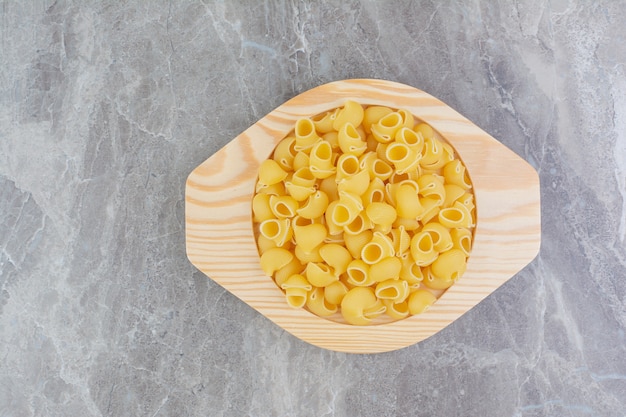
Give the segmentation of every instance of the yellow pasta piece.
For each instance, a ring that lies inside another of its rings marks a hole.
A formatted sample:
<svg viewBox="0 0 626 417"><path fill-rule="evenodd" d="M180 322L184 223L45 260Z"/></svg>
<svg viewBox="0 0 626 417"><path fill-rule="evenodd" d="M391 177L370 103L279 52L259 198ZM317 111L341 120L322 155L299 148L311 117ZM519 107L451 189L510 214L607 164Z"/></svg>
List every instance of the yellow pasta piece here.
<svg viewBox="0 0 626 417"><path fill-rule="evenodd" d="M394 319L399 320L406 318L409 314L408 301L404 301L399 303L395 303L391 300L383 299L383 303L386 308L386 314Z"/></svg>
<svg viewBox="0 0 626 417"><path fill-rule="evenodd" d="M410 294L408 302L408 306L410 314L415 315L420 314L426 311L429 307L433 305L437 299L430 291L424 289L420 289Z"/></svg>
<svg viewBox="0 0 626 417"><path fill-rule="evenodd" d="M288 304L294 308L302 308L306 303L308 292L312 290L312 286L306 279L304 276L298 274L294 274L287 279L280 287L285 291Z"/></svg>
<svg viewBox="0 0 626 417"><path fill-rule="evenodd" d="M257 246L261 255L269 249L273 248L278 247L274 241L274 240L269 239L264 236L260 234L257 239ZM292 245L291 240L287 241L280 247L286 249L291 249Z"/></svg>
<svg viewBox="0 0 626 417"><path fill-rule="evenodd" d="M382 302L376 298L374 291L370 288L364 287L355 287L349 291L344 297L341 304L341 312L343 317L349 324L358 325L367 325L375 318L384 313L386 309Z"/></svg>
<svg viewBox="0 0 626 417"><path fill-rule="evenodd" d="M395 228L403 227L408 231L414 231L420 228L421 226L418 220L414 218L409 219L405 218L398 217L392 226Z"/></svg>
<svg viewBox="0 0 626 417"><path fill-rule="evenodd" d="M293 171L297 171L302 168L309 168L310 164L310 159L308 154L302 151L299 151L294 158L293 167Z"/></svg>
<svg viewBox="0 0 626 417"><path fill-rule="evenodd" d="M371 278L369 273L370 271L370 266L363 261L359 259L353 259L349 264L347 268L348 283L354 286L371 286L374 282Z"/></svg>
<svg viewBox="0 0 626 417"><path fill-rule="evenodd" d="M453 245L453 242L450 234L449 229L440 224L436 222L432 222L425 225L421 230L430 234L433 242L434 249L439 253L447 251L451 249Z"/></svg>
<svg viewBox="0 0 626 417"><path fill-rule="evenodd" d="M351 223L358 214L353 211L345 204L339 201L332 201L329 205L325 214L326 223L330 234L337 234L343 232L345 226Z"/></svg>
<svg viewBox="0 0 626 417"><path fill-rule="evenodd" d="M319 190L314 193L310 195L302 207L298 208L296 211L299 216L309 219L314 219L323 216L323 215L327 208L329 203L329 199L326 193Z"/></svg>
<svg viewBox="0 0 626 417"><path fill-rule="evenodd" d="M372 222L361 212L356 216L352 222L348 224L343 227L344 233L352 235L356 235L366 230L371 229L373 226Z"/></svg>
<svg viewBox="0 0 626 417"><path fill-rule="evenodd" d="M318 253L321 245L306 253L300 246L300 245L295 244L294 254L301 263L305 264L313 262L323 262L322 256Z"/></svg>
<svg viewBox="0 0 626 417"><path fill-rule="evenodd" d="M365 208L374 202L384 203L385 199L385 186L383 181L379 178L374 178L369 184L367 190L363 193L362 197L363 205Z"/></svg>
<svg viewBox="0 0 626 417"><path fill-rule="evenodd" d="M339 280L338 275L335 275L334 271L326 264L321 262L311 262L307 264L304 272L307 279L311 284L317 287L325 287Z"/></svg>
<svg viewBox="0 0 626 417"><path fill-rule="evenodd" d="M347 248L355 259L361 259L361 253L364 246L370 242L373 236L373 232L370 230L366 230L356 235L344 234L344 240Z"/></svg>
<svg viewBox="0 0 626 417"><path fill-rule="evenodd" d="M353 154L344 154L339 157L337 163L337 168L336 181L338 182L345 178L351 177L356 174L360 171L360 164L359 160L357 156Z"/></svg>
<svg viewBox="0 0 626 417"><path fill-rule="evenodd" d="M326 264L333 268L335 274L340 275L346 272L349 264L353 259L349 251L344 246L337 244L326 244L321 246L319 250L320 255Z"/></svg>
<svg viewBox="0 0 626 417"><path fill-rule="evenodd" d="M324 288L324 296L328 301L330 303L335 305L339 305L348 291L348 289L346 285L340 281L337 281L329 285Z"/></svg>
<svg viewBox="0 0 626 417"><path fill-rule="evenodd" d="M337 179L335 175L324 179L320 182L319 186L319 190L325 192L328 197L330 201L335 201L339 199L337 184Z"/></svg>
<svg viewBox="0 0 626 417"><path fill-rule="evenodd" d="M338 182L338 191L345 191L357 195L362 195L367 189L370 183L370 179L368 171L363 170L352 176L344 178Z"/></svg>
<svg viewBox="0 0 626 417"><path fill-rule="evenodd" d="M335 170L333 163L333 153L331 145L327 142L322 140L320 141L312 147L309 157L309 168L312 175L316 178L322 179L330 176L334 174Z"/></svg>
<svg viewBox="0 0 626 417"><path fill-rule="evenodd" d="M260 234L269 239L273 240L277 246L282 246L286 241L290 240L293 234L289 219L269 219L262 222L259 228Z"/></svg>
<svg viewBox="0 0 626 417"><path fill-rule="evenodd" d="M274 151L273 158L280 166L284 170L288 172L293 170L293 163L295 156L297 152L295 149L295 137L291 136L280 141L275 150Z"/></svg>
<svg viewBox="0 0 626 417"><path fill-rule="evenodd" d="M344 107L339 110L335 119L333 123L333 129L339 131L344 125L349 123L355 126L359 126L363 120L364 114L364 110L360 103L350 100L348 100L344 105Z"/></svg>
<svg viewBox="0 0 626 417"><path fill-rule="evenodd" d="M446 183L456 185L466 190L467 189L471 188L471 183L467 174L466 170L464 166L460 160L455 160L446 164L443 169L443 173Z"/></svg>
<svg viewBox="0 0 626 417"><path fill-rule="evenodd" d="M444 184L445 195L445 199L443 203L443 207L446 208L451 206L460 198L465 194L465 190L459 186L454 184Z"/></svg>
<svg viewBox="0 0 626 417"><path fill-rule="evenodd" d="M316 179L313 175L309 168L310 167L302 167L295 171L291 177L288 181L296 185L307 187L313 187L316 183Z"/></svg>
<svg viewBox="0 0 626 417"><path fill-rule="evenodd" d="M338 136L338 132L334 131L330 131L332 132L325 133L322 137L324 141L328 142L331 146L332 149L335 150L339 149Z"/></svg>
<svg viewBox="0 0 626 417"><path fill-rule="evenodd" d="M298 246L306 253L310 253L323 242L327 235L327 230L325 226L321 224L311 224L306 226L293 226L294 236Z"/></svg>
<svg viewBox="0 0 626 417"><path fill-rule="evenodd" d="M308 295L306 306L311 312L321 317L330 316L338 311L337 305L332 304L327 301L324 296L324 288L314 288Z"/></svg>
<svg viewBox="0 0 626 417"><path fill-rule="evenodd" d="M398 279L402 267L402 263L399 258L394 256L390 256L382 259L375 263L370 265L369 275L371 280L374 282L381 282L389 279L396 280Z"/></svg>
<svg viewBox="0 0 626 417"><path fill-rule="evenodd" d="M438 177L431 174L420 176L417 182L419 189L419 193L421 196L435 199L438 201L438 205L442 205L445 200L445 190L443 181Z"/></svg>
<svg viewBox="0 0 626 417"><path fill-rule="evenodd" d="M365 109L362 124L366 133L371 133L371 125L378 123L381 118L393 112L393 110L387 107L381 106L370 106Z"/></svg>
<svg viewBox="0 0 626 417"><path fill-rule="evenodd" d="M423 137L425 139L430 139L434 137L434 132L431 126L426 123L419 123L414 129L416 133L420 133Z"/></svg>
<svg viewBox="0 0 626 417"><path fill-rule="evenodd" d="M351 216L353 218L364 209L362 200L359 195L343 190L339 190L339 201L343 204L350 210Z"/></svg>
<svg viewBox="0 0 626 417"><path fill-rule="evenodd" d="M424 139L421 135L410 129L404 127L396 132L396 142L403 144L409 147L414 158L419 160L422 156L422 150L424 146ZM414 167L416 168L420 165L418 160Z"/></svg>
<svg viewBox="0 0 626 417"><path fill-rule="evenodd" d="M471 246L472 234L470 230L465 228L454 228L450 230L450 234L453 242L453 248L461 250L465 255L465 256L469 256L471 250Z"/></svg>
<svg viewBox="0 0 626 417"><path fill-rule="evenodd" d="M438 257L430 267L433 275L442 279L447 280L456 281L465 271L467 266L465 254L460 249L450 249L450 250L440 253Z"/></svg>
<svg viewBox="0 0 626 417"><path fill-rule="evenodd" d="M460 197L456 200L463 205L471 212L475 207L474 202L474 198L473 194L469 193L465 193Z"/></svg>
<svg viewBox="0 0 626 417"><path fill-rule="evenodd" d="M287 193L297 201L301 202L308 199L310 195L312 195L316 190L314 186L308 186L296 185L289 181L286 181L284 186Z"/></svg>
<svg viewBox="0 0 626 417"><path fill-rule="evenodd" d="M424 277L422 269L415 263L411 256L409 256L402 259L402 267L400 273L400 278L408 283L410 287L413 287L420 284Z"/></svg>
<svg viewBox="0 0 626 417"><path fill-rule="evenodd" d="M295 139L296 137L294 148L297 151L308 151L321 139L315 130L315 126L312 120L307 118L303 118L298 120L295 125Z"/></svg>
<svg viewBox="0 0 626 417"><path fill-rule="evenodd" d="M397 112L401 115L402 119L402 123L403 127L410 129L413 129L415 125L414 118L414 117L408 110L404 109L398 109Z"/></svg>
<svg viewBox="0 0 626 417"><path fill-rule="evenodd" d="M423 147L422 152L422 157L419 162L421 166L425 169L436 170L442 167L448 162L443 145L438 139L434 138L425 138Z"/></svg>
<svg viewBox="0 0 626 417"><path fill-rule="evenodd" d="M268 276L272 276L274 272L280 269L286 265L292 260L294 256L289 250L281 248L272 248L263 253L260 258L260 263L262 271Z"/></svg>
<svg viewBox="0 0 626 417"><path fill-rule="evenodd" d="M388 143L392 141L395 137L396 132L400 129L403 125L402 115L397 112L393 112L384 116L375 124L371 125L371 132L374 137L378 142L383 143Z"/></svg>
<svg viewBox="0 0 626 417"><path fill-rule="evenodd" d="M394 171L392 175L390 177L388 183L391 184L396 184L403 183L403 182L411 180L411 176L410 172L414 172L413 171L400 173L396 171Z"/></svg>
<svg viewBox="0 0 626 417"><path fill-rule="evenodd" d="M391 228L391 226L397 217L397 213L393 206L386 203L373 202L367 206L366 211L367 217L376 225L380 225Z"/></svg>
<svg viewBox="0 0 626 417"><path fill-rule="evenodd" d="M335 109L337 110L327 112L313 117L311 119L314 125L316 131L322 134L328 133L334 130L333 127L333 123L335 119L339 109Z"/></svg>
<svg viewBox="0 0 626 417"><path fill-rule="evenodd" d="M408 232L406 231L404 226L401 225L397 228L393 228L390 233L391 235L391 239L393 243L394 249L396 255L401 255L405 253L409 249L410 245L411 238Z"/></svg>
<svg viewBox="0 0 626 417"><path fill-rule="evenodd" d="M269 199L269 206L274 218L282 219L285 218L290 218L294 217L299 206L298 202L294 198L290 196L279 196L271 195Z"/></svg>
<svg viewBox="0 0 626 417"><path fill-rule="evenodd" d="M291 276L295 274L300 274L304 270L305 266L294 256L294 257L289 263L278 270L274 274L274 279L276 283L279 287Z"/></svg>
<svg viewBox="0 0 626 417"><path fill-rule="evenodd" d="M467 208L467 207L457 201L452 207L445 208L438 212L438 217L439 223L446 227L451 228L465 228L472 227L473 225L471 212Z"/></svg>
<svg viewBox="0 0 626 417"><path fill-rule="evenodd" d="M428 232L419 232L412 237L410 249L412 258L418 266L425 266L429 265L437 259L437 253L434 248L432 237Z"/></svg>
<svg viewBox="0 0 626 417"><path fill-rule="evenodd" d="M262 186L268 186L276 184L284 180L287 176L287 172L281 168L281 167L277 162L272 159L268 159L261 163L259 170L259 178L258 183Z"/></svg>
<svg viewBox="0 0 626 417"><path fill-rule="evenodd" d="M360 259L371 265L380 262L383 258L396 256L395 255L393 244L390 238L379 232L374 232L371 240L362 247Z"/></svg>
<svg viewBox="0 0 626 417"><path fill-rule="evenodd" d="M271 209L270 204L270 194L256 194L252 201L253 221L258 223L275 217Z"/></svg>
<svg viewBox="0 0 626 417"><path fill-rule="evenodd" d="M447 289L452 286L455 282L455 280L450 280L436 276L431 270L432 265L424 268L424 275L425 277L422 283L427 287L434 290L443 290Z"/></svg>
<svg viewBox="0 0 626 417"><path fill-rule="evenodd" d="M408 172L408 171L417 169L420 162L419 154L407 144L399 142L393 142L388 145L386 149L386 158L396 168L396 173L401 174Z"/></svg>
<svg viewBox="0 0 626 417"><path fill-rule="evenodd" d="M414 187L408 184L400 183L395 192L395 198L398 217L409 218L417 218L423 210L423 208L420 203L418 193Z"/></svg>
<svg viewBox="0 0 626 417"><path fill-rule="evenodd" d="M424 144L424 140L422 136L411 129L404 127L397 131L395 137L395 141L401 143L405 144L410 147L415 154L417 158L421 158L421 154Z"/></svg>
<svg viewBox="0 0 626 417"><path fill-rule="evenodd" d="M378 299L385 300L389 300L395 303L399 303L404 301L409 295L409 287L407 282L402 280L392 279L388 279L377 284L375 290L375 294Z"/></svg>
<svg viewBox="0 0 626 417"><path fill-rule="evenodd" d="M353 124L349 123L345 123L338 132L338 142L340 148L344 154L351 154L357 156L357 157L361 155L365 152L367 148L367 144L361 137Z"/></svg>
<svg viewBox="0 0 626 417"><path fill-rule="evenodd" d="M256 192L271 195L285 195L286 193L285 186L283 182L281 182L268 186L264 186L260 184L257 184Z"/></svg>
<svg viewBox="0 0 626 417"><path fill-rule="evenodd" d="M420 204L424 210L418 215L417 219L421 221L423 224L428 222L436 216L437 216L440 211L440 205L441 201L437 198L424 197L420 197Z"/></svg>

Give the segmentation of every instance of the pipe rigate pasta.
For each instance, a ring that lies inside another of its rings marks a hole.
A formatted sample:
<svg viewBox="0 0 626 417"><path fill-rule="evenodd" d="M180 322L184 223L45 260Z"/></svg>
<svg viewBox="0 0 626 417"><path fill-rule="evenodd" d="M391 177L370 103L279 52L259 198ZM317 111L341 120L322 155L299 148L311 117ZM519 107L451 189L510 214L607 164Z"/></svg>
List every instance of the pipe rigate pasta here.
<svg viewBox="0 0 626 417"><path fill-rule="evenodd" d="M437 300L437 296L455 283L465 271L471 251L476 205L468 172L452 147L429 125L405 109L396 109L380 106L366 106L349 99L344 106L296 122L293 130L280 141L269 159L261 163L252 203L252 218L263 272L272 277L292 308L307 308L312 314L354 325L364 325L402 319L423 312Z"/></svg>

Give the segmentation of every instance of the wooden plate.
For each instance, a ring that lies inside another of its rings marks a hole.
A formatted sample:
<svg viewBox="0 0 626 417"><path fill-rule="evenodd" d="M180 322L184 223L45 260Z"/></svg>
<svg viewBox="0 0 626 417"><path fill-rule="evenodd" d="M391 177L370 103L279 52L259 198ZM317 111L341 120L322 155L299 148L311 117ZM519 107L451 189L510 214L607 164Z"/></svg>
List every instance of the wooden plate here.
<svg viewBox="0 0 626 417"><path fill-rule="evenodd" d="M257 122L200 165L189 175L186 185L186 249L190 261L209 277L288 332L316 346L343 352L370 353L389 351L408 346L435 334L465 313L529 263L537 255L540 244L540 192L538 175L530 165L460 114L433 96L410 86L383 80L359 79L333 82L314 88L291 99ZM348 98L366 105L380 105L396 108L405 108L437 130L456 150L465 164L474 185L477 215L473 247L464 276L454 285L425 313L392 323L364 327L343 324L318 317L303 309L293 309L288 306L282 293L271 279L262 273L253 233L251 206L259 164L270 156L276 144L290 132L298 118L312 116L343 105Z"/></svg>

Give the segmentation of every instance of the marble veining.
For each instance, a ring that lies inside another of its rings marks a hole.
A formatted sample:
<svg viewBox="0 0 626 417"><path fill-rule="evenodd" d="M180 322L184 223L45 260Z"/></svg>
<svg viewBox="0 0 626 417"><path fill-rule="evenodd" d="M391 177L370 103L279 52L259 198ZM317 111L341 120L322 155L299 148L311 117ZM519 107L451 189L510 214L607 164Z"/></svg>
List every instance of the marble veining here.
<svg viewBox="0 0 626 417"><path fill-rule="evenodd" d="M178 1L138 1L0 0L0 416L516 416L626 416L626 41L624 1L526 0L515 2L447 1ZM431 339L399 351L373 355L342 354L313 347L282 331L193 268L184 251L184 180L192 169L277 105L307 89L334 80L359 77L388 79L413 85L442 99L535 166L542 183L542 249L536 260L472 310Z"/></svg>

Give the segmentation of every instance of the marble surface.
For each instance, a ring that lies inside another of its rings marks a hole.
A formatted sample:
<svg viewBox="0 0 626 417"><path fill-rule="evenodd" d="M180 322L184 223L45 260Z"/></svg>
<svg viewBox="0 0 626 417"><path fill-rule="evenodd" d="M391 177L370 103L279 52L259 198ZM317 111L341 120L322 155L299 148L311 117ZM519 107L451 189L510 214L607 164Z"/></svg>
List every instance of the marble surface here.
<svg viewBox="0 0 626 417"><path fill-rule="evenodd" d="M626 34L624 1L367 1L300 2L286 1L0 1L0 416L626 416ZM349 355L315 348L286 333L202 275L185 259L183 183L191 170L251 124L291 96L328 81L356 77L389 79L413 85L442 99L522 156L538 170L542 184L542 250L531 264L471 311L429 340L395 352L373 355Z"/></svg>

